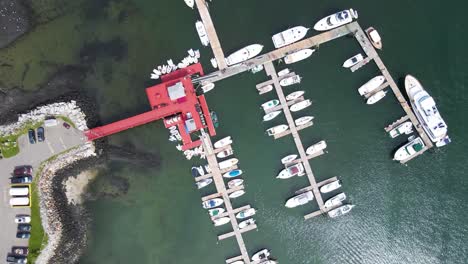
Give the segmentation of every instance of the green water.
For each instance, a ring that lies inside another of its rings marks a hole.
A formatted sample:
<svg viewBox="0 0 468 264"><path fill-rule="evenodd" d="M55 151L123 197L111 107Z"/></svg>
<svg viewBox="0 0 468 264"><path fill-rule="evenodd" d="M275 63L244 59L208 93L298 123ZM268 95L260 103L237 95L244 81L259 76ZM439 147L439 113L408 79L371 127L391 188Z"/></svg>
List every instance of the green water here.
<svg viewBox="0 0 468 264"><path fill-rule="evenodd" d="M332 220L322 216L305 222L302 216L317 209L314 203L295 209L287 209L282 205L292 192L307 185L305 177L282 181L273 178L280 169L279 159L296 150L290 136L276 141L263 134L267 127L286 122L282 116L267 124L262 124L259 104L275 97L273 93L261 97L256 93L255 84L267 79L264 73L239 75L220 82L207 96L210 107L217 112L221 123L217 138L231 135L234 139L234 150L245 176L247 194L233 202L235 206L250 204L259 210L255 217L260 230L244 234L249 253L267 247L284 264L337 263L467 263L468 250L467 180L466 132L468 55L465 49L468 39L464 11L468 5L462 1L443 2L439 1L355 1L345 5L340 1L214 0L209 8L226 54L251 43L265 44L265 52L273 48L270 35L294 25L312 25L322 16L351 6L360 12L360 25L377 27L383 38L382 59L399 85L407 72L415 75L435 98L448 125L453 144L441 149L432 150L404 166L391 161L393 150L406 139L391 140L382 128L403 115L394 97L388 96L376 105L367 106L355 90L379 71L371 64L352 74L340 66L344 60L359 52L358 44L352 38L344 38L325 44L308 60L292 65L291 69L303 76L302 84L285 90L304 90L314 105L295 117L307 114L315 116L315 125L300 132L306 146L323 139L328 143L328 153L310 162L319 181L337 175L343 180L343 190L356 206L350 215ZM182 0L162 0L94 1L77 1L63 16L40 27L12 47L1 52L1 58L15 60L15 68L0 74L6 85L22 84L23 89L31 90L55 70L39 62L45 60L58 64L73 64L79 62L80 49L88 43L118 40L124 44L126 52L119 58L101 49L84 85L87 91L99 103L99 113L103 122L111 122L149 109L143 88L150 85L149 75L153 67L171 58L177 61L186 55L186 49L200 47L194 27L197 13L186 7ZM239 254L234 239L217 242L216 236L230 230L226 228L214 228L200 205L200 196L214 191L214 186L201 192L194 188L190 167L202 161L187 161L167 139L168 133L159 122L124 132L109 138L110 142L160 154L162 158L161 168L143 168L121 163L111 163L101 182L110 174L128 179L130 187L127 194L88 203L93 220L89 248L82 260L82 264L139 263L165 264L224 263L225 258ZM212 55L208 48L201 48L204 71L212 71L209 61ZM30 64L28 73L22 80L25 64Z"/></svg>

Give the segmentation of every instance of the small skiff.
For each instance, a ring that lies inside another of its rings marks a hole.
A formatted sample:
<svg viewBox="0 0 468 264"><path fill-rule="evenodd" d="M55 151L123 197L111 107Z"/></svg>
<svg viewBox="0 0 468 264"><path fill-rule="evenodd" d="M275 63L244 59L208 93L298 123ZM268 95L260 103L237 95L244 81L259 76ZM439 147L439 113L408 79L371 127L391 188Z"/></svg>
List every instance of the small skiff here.
<svg viewBox="0 0 468 264"><path fill-rule="evenodd" d="M339 180L337 180L330 183L324 185L320 187L320 192L324 193L328 193L337 189L341 187L341 181Z"/></svg>
<svg viewBox="0 0 468 264"><path fill-rule="evenodd" d="M240 176L243 172L242 170L236 169L234 170L232 170L224 174L223 177L227 178L231 178Z"/></svg>
<svg viewBox="0 0 468 264"><path fill-rule="evenodd" d="M226 169L235 165L240 161L236 158L230 158L230 159L223 161L218 164L220 169L222 169L220 170Z"/></svg>
<svg viewBox="0 0 468 264"><path fill-rule="evenodd" d="M232 140L231 136L228 136L214 143L214 148L221 148L230 144L232 144Z"/></svg>
<svg viewBox="0 0 468 264"><path fill-rule="evenodd" d="M243 190L240 190L233 192L227 196L229 196L229 198L237 198L245 194L245 191Z"/></svg>
<svg viewBox="0 0 468 264"><path fill-rule="evenodd" d="M285 157L281 159L281 163L284 164L290 163L291 162L296 159L297 159L298 155L296 154L290 154L292 155L285 156Z"/></svg>
<svg viewBox="0 0 468 264"><path fill-rule="evenodd" d="M244 219L252 216L255 215L256 211L254 208L251 208L244 210L238 213L236 216L237 219Z"/></svg>
<svg viewBox="0 0 468 264"><path fill-rule="evenodd" d="M265 115L264 114L263 121L269 121L273 119L278 116L278 115L282 113L282 111L280 110L276 110L278 111L274 111L269 113Z"/></svg>
<svg viewBox="0 0 468 264"><path fill-rule="evenodd" d="M208 212L211 217L214 217L219 215L225 212L225 209L223 208L215 208L213 209L209 209Z"/></svg>
<svg viewBox="0 0 468 264"><path fill-rule="evenodd" d="M220 217L222 218L217 218L213 220L214 226L220 226L226 224L230 222L230 218L228 217Z"/></svg>
<svg viewBox="0 0 468 264"><path fill-rule="evenodd" d="M301 117L295 120L295 124L296 126L300 126L308 123L310 122L315 118L312 116L303 116L305 117Z"/></svg>
<svg viewBox="0 0 468 264"><path fill-rule="evenodd" d="M240 186L243 184L244 180L242 179L232 179L234 180L230 180L228 183L228 188L230 188L230 189L235 187Z"/></svg>
<svg viewBox="0 0 468 264"><path fill-rule="evenodd" d="M348 59L344 62L342 66L345 68L349 68L357 64L363 60L364 58L362 54L360 53Z"/></svg>
<svg viewBox="0 0 468 264"><path fill-rule="evenodd" d="M287 130L288 128L288 126L283 124L281 125L280 125L267 129L266 132L269 136L272 136L283 132Z"/></svg>
<svg viewBox="0 0 468 264"><path fill-rule="evenodd" d="M269 101L268 101L262 104L261 107L262 107L264 111L266 111L270 109L275 107L275 106L279 105L280 101L278 99L274 99Z"/></svg>
<svg viewBox="0 0 468 264"><path fill-rule="evenodd" d="M213 179L211 178L207 178L209 179L204 179L197 182L196 183L198 189L201 189L207 186L213 182Z"/></svg>
<svg viewBox="0 0 468 264"><path fill-rule="evenodd" d="M385 97L387 92L385 91L378 91L378 92L374 94L367 99L366 103L370 105L370 104L374 104L381 100L381 99Z"/></svg>
<svg viewBox="0 0 468 264"><path fill-rule="evenodd" d="M290 108L290 109L292 112L296 112L304 109L310 106L312 103L309 98L305 100L292 105Z"/></svg>
<svg viewBox="0 0 468 264"><path fill-rule="evenodd" d="M215 198L206 201L202 203L203 208L205 209L209 209L222 205L224 203L223 199L219 198Z"/></svg>
<svg viewBox="0 0 468 264"><path fill-rule="evenodd" d="M291 101L296 99L303 95L304 95L305 92L303 91L296 91L294 92L293 92L287 95L286 98L287 101Z"/></svg>

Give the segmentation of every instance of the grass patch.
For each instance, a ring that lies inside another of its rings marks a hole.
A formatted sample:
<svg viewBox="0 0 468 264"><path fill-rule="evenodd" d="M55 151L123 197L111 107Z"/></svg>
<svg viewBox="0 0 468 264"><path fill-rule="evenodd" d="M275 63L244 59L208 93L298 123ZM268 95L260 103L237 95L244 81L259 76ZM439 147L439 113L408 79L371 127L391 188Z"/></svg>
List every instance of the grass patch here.
<svg viewBox="0 0 468 264"><path fill-rule="evenodd" d="M31 236L29 240L29 248L28 263L34 263L39 255L43 247L47 244L48 238L43 229L41 221L40 212L38 190L36 183L39 172L36 176L34 181L32 185L32 196L31 201L32 199L31 210L31 223L32 227L31 232Z"/></svg>
<svg viewBox="0 0 468 264"><path fill-rule="evenodd" d="M20 129L13 134L4 136L0 136L0 149L4 158L9 158L14 156L18 154L20 150L19 147L18 142L18 138L22 135L27 133L29 129L36 129L41 126L44 122L39 122L37 123L27 123Z"/></svg>

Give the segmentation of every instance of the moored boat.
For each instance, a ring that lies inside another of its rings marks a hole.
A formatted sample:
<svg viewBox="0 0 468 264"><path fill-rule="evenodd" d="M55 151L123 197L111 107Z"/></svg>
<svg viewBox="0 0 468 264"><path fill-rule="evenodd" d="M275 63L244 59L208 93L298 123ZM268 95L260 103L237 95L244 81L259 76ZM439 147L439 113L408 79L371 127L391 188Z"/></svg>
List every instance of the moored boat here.
<svg viewBox="0 0 468 264"><path fill-rule="evenodd" d="M395 138L400 135L405 134L411 134L413 131L413 126L410 120L405 122L399 125L390 131L389 132L391 138Z"/></svg>
<svg viewBox="0 0 468 264"><path fill-rule="evenodd" d="M369 27L369 28L365 30L366 33L369 39L373 46L377 49L382 49L382 42L381 38L379 34L373 27Z"/></svg>
<svg viewBox="0 0 468 264"><path fill-rule="evenodd" d="M219 167L221 170L226 169L235 165L240 161L236 158L231 158L229 159L218 163Z"/></svg>
<svg viewBox="0 0 468 264"><path fill-rule="evenodd" d="M372 92L385 82L385 78L382 74L371 79L360 87L358 90L359 94L362 96L364 95Z"/></svg>
<svg viewBox="0 0 468 264"><path fill-rule="evenodd" d="M314 197L312 191L309 191L302 193L291 198L287 200L285 206L289 208L293 208L298 206L303 205L307 203L312 200L313 200Z"/></svg>
<svg viewBox="0 0 468 264"><path fill-rule="evenodd" d="M213 179L211 178L207 178L209 179L204 179L197 182L196 183L198 189L199 189L203 188L207 186L213 182Z"/></svg>
<svg viewBox="0 0 468 264"><path fill-rule="evenodd" d="M200 40L202 44L202 45L207 46L209 45L209 39L207 34L206 31L205 27L202 21L197 21L195 25L196 25L196 29L199 36ZM194 1L192 0L187 0L190 1Z"/></svg>
<svg viewBox="0 0 468 264"><path fill-rule="evenodd" d="M307 99L300 102L294 104L290 106L290 111L295 112L302 110L310 106L313 103L309 100L311 99Z"/></svg>
<svg viewBox="0 0 468 264"><path fill-rule="evenodd" d="M278 99L274 99L269 101L268 101L262 104L261 107L262 107L264 111L266 111L270 109L275 107L275 106L279 105L280 101Z"/></svg>
<svg viewBox="0 0 468 264"><path fill-rule="evenodd" d="M247 227L247 226L255 224L256 221L252 218L245 220L239 223L238 227L240 228L238 229L242 229Z"/></svg>
<svg viewBox="0 0 468 264"><path fill-rule="evenodd" d="M191 168L192 176L195 177L202 176L206 173L205 172L203 168L203 166L194 166Z"/></svg>
<svg viewBox="0 0 468 264"><path fill-rule="evenodd" d="M294 121L296 126L299 126L304 125L312 121L315 118L312 116L304 116L299 118Z"/></svg>
<svg viewBox="0 0 468 264"><path fill-rule="evenodd" d="M252 216L255 215L256 211L254 208L248 208L250 209L246 209L240 212L236 215L236 218L240 219L244 219Z"/></svg>
<svg viewBox="0 0 468 264"><path fill-rule="evenodd" d="M332 208L341 205L342 203L346 198L346 197L345 193L340 193L335 196L327 200L324 204L325 207L328 208Z"/></svg>
<svg viewBox="0 0 468 264"><path fill-rule="evenodd" d="M228 197L231 198L237 198L245 194L245 191L243 190L237 190L239 191L235 191L229 194Z"/></svg>
<svg viewBox="0 0 468 264"><path fill-rule="evenodd" d="M350 10L344 10L328 16L323 18L317 22L314 26L314 29L318 31L324 31L332 29L343 25L352 22L353 20L358 18L358 12L352 9L348 9Z"/></svg>
<svg viewBox="0 0 468 264"><path fill-rule="evenodd" d="M276 110L278 111L274 111L269 113L265 115L264 114L263 121L269 121L273 119L278 116L278 115L282 113L282 111L280 110Z"/></svg>
<svg viewBox="0 0 468 264"><path fill-rule="evenodd" d="M284 60L286 64L291 64L305 59L311 56L315 50L316 49L304 49L297 51L287 55L288 56L285 56Z"/></svg>
<svg viewBox="0 0 468 264"><path fill-rule="evenodd" d="M291 72L290 71L288 68L286 68L282 70L277 73L278 77L284 76L285 75Z"/></svg>
<svg viewBox="0 0 468 264"><path fill-rule="evenodd" d="M219 126L219 120L217 115L215 111L210 111L211 121L212 119L213 125L216 128L220 127Z"/></svg>
<svg viewBox="0 0 468 264"><path fill-rule="evenodd" d="M297 163L284 169L280 172L276 178L281 179L287 179L297 175L297 176L301 176L305 174L304 170L305 171L303 166L301 162Z"/></svg>
<svg viewBox="0 0 468 264"><path fill-rule="evenodd" d="M299 83L301 82L301 77L298 75L294 75L292 76L291 76L281 79L279 83L280 83L280 85L284 87Z"/></svg>
<svg viewBox="0 0 468 264"><path fill-rule="evenodd" d="M288 126L283 124L281 125L275 126L266 130L266 133L270 136L272 136L283 132L287 130L288 128Z"/></svg>
<svg viewBox="0 0 468 264"><path fill-rule="evenodd" d="M232 148L228 148L228 149L222 151L216 154L217 158L225 158L232 155L234 152Z"/></svg>
<svg viewBox="0 0 468 264"><path fill-rule="evenodd" d="M273 89L273 85L269 84L270 85L263 86L257 89L259 91L259 95L260 94L266 93L272 90Z"/></svg>
<svg viewBox="0 0 468 264"><path fill-rule="evenodd" d="M213 219L214 226L220 226L226 224L230 222L230 218L228 217L223 217L219 218Z"/></svg>
<svg viewBox="0 0 468 264"><path fill-rule="evenodd" d="M212 208L214 209L209 209L208 212L211 217L214 217L219 215L225 212L225 209L223 208Z"/></svg>
<svg viewBox="0 0 468 264"><path fill-rule="evenodd" d="M404 145L397 150L394 155L394 160L400 161L408 159L414 156L425 147L425 145L423 141L420 137L415 138L410 136L409 141L409 142Z"/></svg>
<svg viewBox="0 0 468 264"><path fill-rule="evenodd" d="M209 82L207 83L202 85L201 90L202 88L203 93L206 93L212 90L213 88L214 90L215 84L210 82Z"/></svg>
<svg viewBox="0 0 468 264"><path fill-rule="evenodd" d="M228 136L224 138L215 142L213 146L215 147L213 148L221 148L230 144L232 144L232 140L231 136Z"/></svg>
<svg viewBox="0 0 468 264"><path fill-rule="evenodd" d="M284 164L290 163L291 162L295 160L296 158L297 160L298 155L296 154L290 154L292 155L285 156L285 157L281 159L281 163Z"/></svg>
<svg viewBox="0 0 468 264"><path fill-rule="evenodd" d="M337 189L341 187L341 182L340 180L336 180L336 181L331 182L320 187L320 192L323 193L328 193Z"/></svg>
<svg viewBox="0 0 468 264"><path fill-rule="evenodd" d="M270 251L267 249L263 249L255 253L252 257L252 261L255 262L259 262L259 261L268 259L268 258L270 255Z"/></svg>
<svg viewBox="0 0 468 264"><path fill-rule="evenodd" d="M209 209L222 205L224 203L223 199L219 198L215 198L206 201L202 203L203 208L205 209Z"/></svg>
<svg viewBox="0 0 468 264"><path fill-rule="evenodd" d="M194 4L195 4L194 0L185 0L183 1L187 4L186 5L193 9L194 8Z"/></svg>
<svg viewBox="0 0 468 264"><path fill-rule="evenodd" d="M342 67L347 68L349 68L357 64L363 60L364 58L362 54L360 53L348 59L343 63Z"/></svg>
<svg viewBox="0 0 468 264"><path fill-rule="evenodd" d="M303 95L304 95L305 92L303 91L296 91L294 92L293 92L287 95L286 98L287 101L291 101L296 99Z"/></svg>
<svg viewBox="0 0 468 264"><path fill-rule="evenodd" d="M227 178L231 178L240 176L243 172L243 171L239 169L236 169L232 170L224 174L223 177Z"/></svg>
<svg viewBox="0 0 468 264"><path fill-rule="evenodd" d="M244 181L243 179L232 179L234 180L230 180L228 183L228 188L231 188L229 189L242 185Z"/></svg>
<svg viewBox="0 0 468 264"><path fill-rule="evenodd" d="M263 45L257 44L254 44L247 46L233 53L226 58L226 62L228 66L229 66L240 63L254 57L259 54L262 50L263 49Z"/></svg>
<svg viewBox="0 0 468 264"><path fill-rule="evenodd" d="M377 92L368 98L366 102L368 104L374 104L379 101L385 97L387 92L382 90Z"/></svg>
<svg viewBox="0 0 468 264"><path fill-rule="evenodd" d="M272 40L274 44L275 48L278 48L289 45L302 39L305 37L309 29L303 26L297 26L276 34L272 36Z"/></svg>
<svg viewBox="0 0 468 264"><path fill-rule="evenodd" d="M350 212L355 205L346 204L346 205L341 206L335 209L331 210L327 213L329 217L334 218L340 216L341 216Z"/></svg>
<svg viewBox="0 0 468 264"><path fill-rule="evenodd" d="M245 262L241 260L233 262L230 264L245 264Z"/></svg>

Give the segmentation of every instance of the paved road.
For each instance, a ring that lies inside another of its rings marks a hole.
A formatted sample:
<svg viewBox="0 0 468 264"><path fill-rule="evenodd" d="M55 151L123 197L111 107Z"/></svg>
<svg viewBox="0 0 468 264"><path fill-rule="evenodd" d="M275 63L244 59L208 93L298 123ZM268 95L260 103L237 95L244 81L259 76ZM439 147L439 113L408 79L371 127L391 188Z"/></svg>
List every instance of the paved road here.
<svg viewBox="0 0 468 264"><path fill-rule="evenodd" d="M20 153L14 157L0 160L0 188L1 192L0 211L0 261L2 262L6 259L7 255L11 250L11 246L28 246L28 240L24 239L16 239L16 233L17 225L14 221L15 215L20 214L30 214L30 208L11 208L9 204L9 187L11 174L16 166L29 165L36 169L41 162L72 147L79 145L86 141L82 132L73 128L66 129L60 124L55 127L45 127L45 135L46 141L34 144L30 144L27 135L21 136L18 141L20 148Z"/></svg>

